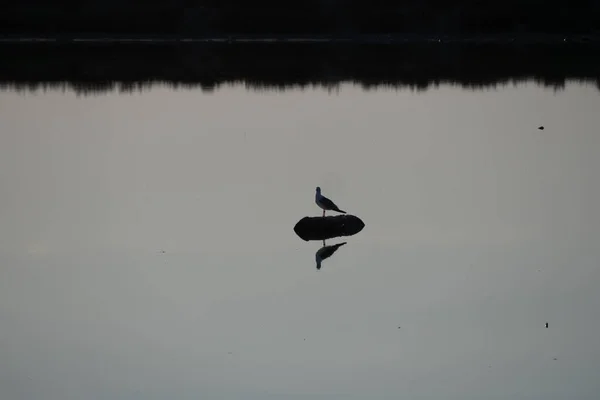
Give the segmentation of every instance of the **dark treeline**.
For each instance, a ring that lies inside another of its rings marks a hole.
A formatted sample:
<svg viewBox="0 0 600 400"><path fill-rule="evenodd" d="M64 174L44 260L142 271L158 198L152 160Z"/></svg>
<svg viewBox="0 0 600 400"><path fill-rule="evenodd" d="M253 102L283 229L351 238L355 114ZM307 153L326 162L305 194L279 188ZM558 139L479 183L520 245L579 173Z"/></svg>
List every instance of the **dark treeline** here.
<svg viewBox="0 0 600 400"><path fill-rule="evenodd" d="M469 88L482 88L513 81L534 80L541 84L561 89L567 80L587 80L600 87L600 51L591 45L537 46L477 45L373 45L285 44L126 45L122 44L88 45L35 44L25 45L6 45L0 45L0 87L26 90L52 86L67 86L81 93L91 93L117 89L131 91L159 83L182 87L198 87L210 92L222 84L243 84L250 88L271 90L312 86L333 88L341 83L352 82L367 88L386 86L401 88L423 89L442 83L449 83Z"/></svg>
<svg viewBox="0 0 600 400"><path fill-rule="evenodd" d="M441 0L408 0L398 1L366 0L305 0L289 1L239 0L80 0L75 2L63 0L14 0L0 4L0 34L17 35L142 35L146 34L165 35L204 36L230 34L262 35L319 34L346 35L376 33L478 34L519 33L525 32L595 34L600 33L600 0L463 0L459 1Z"/></svg>

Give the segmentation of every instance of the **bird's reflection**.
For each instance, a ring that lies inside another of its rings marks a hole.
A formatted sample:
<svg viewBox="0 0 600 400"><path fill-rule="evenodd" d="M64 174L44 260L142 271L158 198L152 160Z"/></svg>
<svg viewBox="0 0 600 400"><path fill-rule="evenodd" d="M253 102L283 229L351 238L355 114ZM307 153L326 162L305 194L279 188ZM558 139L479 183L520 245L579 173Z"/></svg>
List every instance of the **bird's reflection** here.
<svg viewBox="0 0 600 400"><path fill-rule="evenodd" d="M315 256L316 266L317 270L320 270L322 261L332 256L338 249L340 247L346 244L348 242L343 242L333 245L327 246L324 239L323 242L323 246L316 252Z"/></svg>

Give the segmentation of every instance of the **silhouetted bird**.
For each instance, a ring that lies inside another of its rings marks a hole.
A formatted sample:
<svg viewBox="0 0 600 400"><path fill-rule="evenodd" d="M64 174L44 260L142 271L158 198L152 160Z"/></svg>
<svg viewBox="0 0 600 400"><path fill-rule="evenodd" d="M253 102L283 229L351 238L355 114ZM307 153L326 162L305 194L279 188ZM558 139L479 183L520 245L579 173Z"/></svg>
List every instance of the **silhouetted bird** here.
<svg viewBox="0 0 600 400"><path fill-rule="evenodd" d="M346 214L346 212L342 210L340 210L336 204L332 201L324 196L321 195L321 191L320 187L316 187L316 191L315 200L316 204L322 209L323 209L323 218L325 215L325 211L328 210L339 212L345 214Z"/></svg>
<svg viewBox="0 0 600 400"><path fill-rule="evenodd" d="M332 256L338 249L340 247L346 244L348 242L343 242L338 244L329 246L325 246L321 248L316 252L315 256L316 266L317 270L320 270L322 261Z"/></svg>
<svg viewBox="0 0 600 400"><path fill-rule="evenodd" d="M546 322L545 325L546 328L550 327L549 326L548 322Z"/></svg>

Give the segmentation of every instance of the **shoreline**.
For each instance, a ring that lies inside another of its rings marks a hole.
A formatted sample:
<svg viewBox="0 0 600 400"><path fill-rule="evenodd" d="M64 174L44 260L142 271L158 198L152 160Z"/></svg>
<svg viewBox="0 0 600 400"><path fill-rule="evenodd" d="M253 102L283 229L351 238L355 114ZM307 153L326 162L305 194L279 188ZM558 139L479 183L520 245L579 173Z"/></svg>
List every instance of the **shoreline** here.
<svg viewBox="0 0 600 400"><path fill-rule="evenodd" d="M92 92L112 87L114 83L133 90L154 83L162 83L177 86L198 86L203 90L209 91L224 85L236 83L261 90L314 86L333 87L344 82L352 82L367 88L383 86L424 89L446 81L468 88L478 88L531 79L550 87L559 88L568 80L588 81L600 89L600 52L596 44L566 42L566 44L539 43L529 44L498 42L474 43L407 42L395 43L317 42L305 41L288 43L255 41L223 43L215 42L175 42L171 39L157 42L148 37L140 42L117 42L113 41L49 42L36 42L0 44L0 87L40 88L65 83L82 92Z"/></svg>
<svg viewBox="0 0 600 400"><path fill-rule="evenodd" d="M532 34L463 35L411 34L373 34L336 36L332 35L240 35L234 34L202 37L157 35L75 35L63 36L59 35L51 36L21 35L0 35L0 44L68 44L72 45L89 44L154 44L158 45L191 44L209 44L213 43L236 44L250 43L293 44L327 43L334 44L387 44L391 45L404 44L468 44L481 45L485 44L500 45L554 45L577 44L600 46L600 35L564 34Z"/></svg>

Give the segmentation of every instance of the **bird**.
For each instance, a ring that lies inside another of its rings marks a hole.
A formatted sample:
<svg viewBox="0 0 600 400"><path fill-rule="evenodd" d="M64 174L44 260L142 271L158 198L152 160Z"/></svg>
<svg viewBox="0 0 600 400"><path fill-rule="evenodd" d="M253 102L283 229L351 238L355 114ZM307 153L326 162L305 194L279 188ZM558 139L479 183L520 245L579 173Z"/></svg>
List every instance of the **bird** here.
<svg viewBox="0 0 600 400"><path fill-rule="evenodd" d="M548 322L545 323L545 328L548 328L549 326Z"/></svg>
<svg viewBox="0 0 600 400"><path fill-rule="evenodd" d="M332 201L321 194L321 189L320 187L316 187L316 191L315 200L316 204L322 209L323 209L323 217L325 217L325 214L326 210L336 211L341 213L346 214L346 212L338 208L338 206Z"/></svg>

